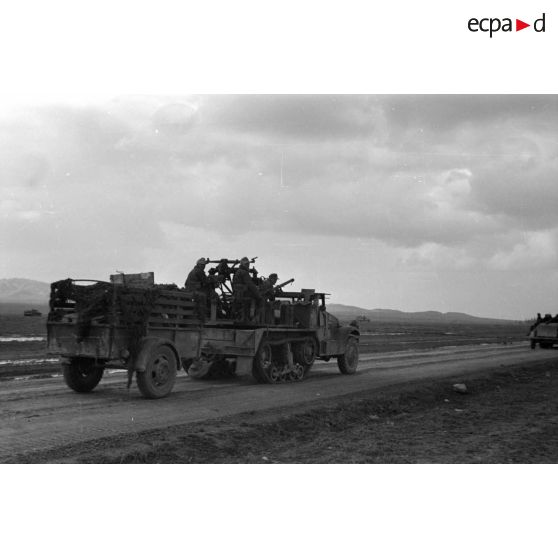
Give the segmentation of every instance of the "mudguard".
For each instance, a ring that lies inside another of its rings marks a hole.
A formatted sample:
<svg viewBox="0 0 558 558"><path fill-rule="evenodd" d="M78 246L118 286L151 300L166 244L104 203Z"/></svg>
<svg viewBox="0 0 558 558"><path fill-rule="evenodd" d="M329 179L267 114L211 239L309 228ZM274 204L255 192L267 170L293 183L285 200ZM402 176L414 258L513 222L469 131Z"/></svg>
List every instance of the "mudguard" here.
<svg viewBox="0 0 558 558"><path fill-rule="evenodd" d="M339 336L340 348L344 350L347 343L349 337L356 337L358 340L360 337L360 333L359 329L352 326L341 326L339 329Z"/></svg>

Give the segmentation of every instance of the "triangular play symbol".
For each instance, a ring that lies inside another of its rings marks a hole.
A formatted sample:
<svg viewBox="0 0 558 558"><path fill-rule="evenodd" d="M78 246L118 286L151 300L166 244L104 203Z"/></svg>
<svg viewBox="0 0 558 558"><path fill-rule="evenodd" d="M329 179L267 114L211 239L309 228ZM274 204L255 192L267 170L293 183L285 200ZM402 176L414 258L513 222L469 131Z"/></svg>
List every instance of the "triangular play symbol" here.
<svg viewBox="0 0 558 558"><path fill-rule="evenodd" d="M530 26L530 24L528 24L522 21L523 20L516 19L516 31L519 31L526 28Z"/></svg>

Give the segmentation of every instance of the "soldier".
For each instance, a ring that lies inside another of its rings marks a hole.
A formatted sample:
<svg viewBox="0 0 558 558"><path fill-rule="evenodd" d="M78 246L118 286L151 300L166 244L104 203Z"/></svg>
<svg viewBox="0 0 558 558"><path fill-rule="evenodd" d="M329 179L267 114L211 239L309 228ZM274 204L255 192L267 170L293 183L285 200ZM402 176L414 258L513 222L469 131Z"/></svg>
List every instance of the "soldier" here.
<svg viewBox="0 0 558 558"><path fill-rule="evenodd" d="M194 268L189 273L185 282L185 289L192 292L203 291L209 285L209 281L207 276L205 272L205 266L208 264L205 258L198 259Z"/></svg>
<svg viewBox="0 0 558 558"><path fill-rule="evenodd" d="M185 289L192 292L197 305L197 311L200 319L204 320L208 307L209 298L212 287L209 279L205 272L205 266L207 265L207 261L204 257L197 260L195 267L189 273L185 282Z"/></svg>
<svg viewBox="0 0 558 558"><path fill-rule="evenodd" d="M247 309L245 303L250 303L253 299L256 304L256 309L258 309L262 300L262 296L259 291L250 274L249 266L250 262L248 258L245 257L240 260L240 266L236 271L232 281L233 297L233 304L234 312L237 316L242 311L241 319L247 317L245 310Z"/></svg>
<svg viewBox="0 0 558 558"><path fill-rule="evenodd" d="M540 313L537 313L537 318L534 324L531 325L530 328L529 332L532 332L536 327L538 325L543 322L543 320Z"/></svg>
<svg viewBox="0 0 558 558"><path fill-rule="evenodd" d="M278 277L276 273L271 273L267 279L265 279L259 287L259 290L264 300L271 301L275 300L275 295L276 291L275 286L278 280Z"/></svg>

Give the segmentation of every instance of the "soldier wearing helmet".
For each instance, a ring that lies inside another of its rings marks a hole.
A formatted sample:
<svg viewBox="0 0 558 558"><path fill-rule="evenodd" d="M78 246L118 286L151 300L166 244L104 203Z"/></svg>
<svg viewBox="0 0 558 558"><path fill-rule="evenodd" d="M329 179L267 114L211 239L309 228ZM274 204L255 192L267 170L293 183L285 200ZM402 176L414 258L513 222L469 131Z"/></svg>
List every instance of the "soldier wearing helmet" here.
<svg viewBox="0 0 558 558"><path fill-rule="evenodd" d="M264 280L259 288L260 293L265 300L271 301L275 300L275 296L276 290L275 285L278 281L278 277L276 273L271 273L268 278Z"/></svg>
<svg viewBox="0 0 558 558"><path fill-rule="evenodd" d="M205 266L207 265L207 261L204 257L197 260L195 267L189 273L185 282L185 290L192 292L197 308L197 312L200 319L205 320L205 319L208 308L209 299L212 291L214 293L211 282L205 272Z"/></svg>
<svg viewBox="0 0 558 558"><path fill-rule="evenodd" d="M203 258L198 259L194 268L189 273L185 282L185 288L186 290L194 292L202 290L209 285L209 281L207 276L205 272L205 267L207 264L207 260Z"/></svg>
<svg viewBox="0 0 558 558"><path fill-rule="evenodd" d="M235 313L238 314L241 310L244 315L242 318L246 318L246 311L248 306L251 305L251 301L255 301L255 308L258 309L262 300L262 296L251 276L249 267L250 263L248 257L243 257L240 261L239 267L236 271L232 281L233 297L233 305Z"/></svg>

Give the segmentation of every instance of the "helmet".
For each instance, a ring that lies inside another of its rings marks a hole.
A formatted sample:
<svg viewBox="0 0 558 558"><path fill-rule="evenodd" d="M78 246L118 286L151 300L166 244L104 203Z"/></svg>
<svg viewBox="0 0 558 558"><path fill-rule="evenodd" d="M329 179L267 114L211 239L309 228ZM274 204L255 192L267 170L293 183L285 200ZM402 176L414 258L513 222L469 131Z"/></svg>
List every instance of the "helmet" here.
<svg viewBox="0 0 558 558"><path fill-rule="evenodd" d="M207 263L206 259L205 258L201 258L197 260L196 264L199 265L206 265Z"/></svg>
<svg viewBox="0 0 558 558"><path fill-rule="evenodd" d="M273 279L273 278L277 279L278 277L279 276L275 273L272 273L269 275L269 279Z"/></svg>
<svg viewBox="0 0 558 558"><path fill-rule="evenodd" d="M247 257L244 257L240 260L240 264L243 265L249 265L250 261Z"/></svg>

